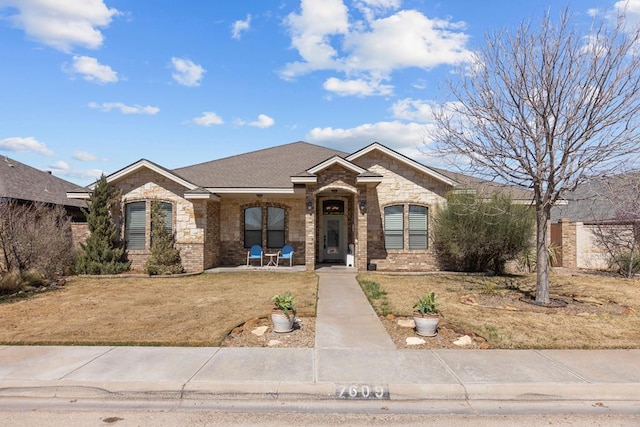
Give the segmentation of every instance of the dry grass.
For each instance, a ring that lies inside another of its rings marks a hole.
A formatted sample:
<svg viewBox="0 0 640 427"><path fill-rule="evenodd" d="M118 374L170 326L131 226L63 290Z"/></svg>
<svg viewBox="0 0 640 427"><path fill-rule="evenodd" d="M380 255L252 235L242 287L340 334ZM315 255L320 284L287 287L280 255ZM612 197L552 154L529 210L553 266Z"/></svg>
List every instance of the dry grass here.
<svg viewBox="0 0 640 427"><path fill-rule="evenodd" d="M0 344L84 345L126 345L219 346L229 331L250 318L264 316L270 312L272 295L290 290L294 294L299 315L315 316L317 289L317 276L310 273L275 273L252 272L207 274L176 278L105 278L71 277L63 288L24 299L0 303L0 317L2 324L0 331Z"/></svg>
<svg viewBox="0 0 640 427"><path fill-rule="evenodd" d="M450 323L486 338L493 348L548 348L604 349L609 348L640 348L640 281L599 275L552 276L551 295L570 302L566 308L542 308L518 301L523 291L533 291L536 277L498 278L451 274L408 276L373 274L362 274L358 279L376 281L388 295L373 303L396 315L410 316L414 302L427 291L435 291L442 316ZM577 302L584 297L593 297L603 304ZM479 305L462 304L460 298L479 302Z"/></svg>

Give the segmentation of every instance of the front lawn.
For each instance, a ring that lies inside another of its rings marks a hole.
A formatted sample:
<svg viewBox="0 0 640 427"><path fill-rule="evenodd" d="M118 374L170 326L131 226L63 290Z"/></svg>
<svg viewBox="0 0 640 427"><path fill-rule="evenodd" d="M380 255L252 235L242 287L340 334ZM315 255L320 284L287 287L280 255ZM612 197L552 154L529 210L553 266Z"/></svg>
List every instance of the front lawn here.
<svg viewBox="0 0 640 427"><path fill-rule="evenodd" d="M272 295L290 290L296 298L298 313L302 316L315 316L317 288L317 275L310 273L283 273L251 272L247 273L221 273L173 278L149 278L145 277L119 278L71 277L61 289L33 295L31 298L7 300L0 303L0 344L83 345L152 345L175 346L219 346L229 331L250 318L264 316L270 312Z"/></svg>
<svg viewBox="0 0 640 427"><path fill-rule="evenodd" d="M413 305L419 297L430 291L435 292L444 321L472 334L476 334L486 339L492 348L521 349L585 349L640 348L640 281L598 274L551 275L551 297L567 302L566 308L546 308L533 305L521 300L535 289L535 276L501 277L455 274L405 275L361 274L357 279L370 283L366 287L374 290L378 297L372 303L380 315L411 316Z"/></svg>

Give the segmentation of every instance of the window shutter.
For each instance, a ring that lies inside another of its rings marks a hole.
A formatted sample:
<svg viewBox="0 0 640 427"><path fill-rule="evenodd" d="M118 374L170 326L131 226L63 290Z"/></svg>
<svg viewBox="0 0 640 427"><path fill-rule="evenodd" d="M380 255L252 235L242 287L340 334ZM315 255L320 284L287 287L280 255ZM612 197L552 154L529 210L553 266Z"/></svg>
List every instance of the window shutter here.
<svg viewBox="0 0 640 427"><path fill-rule="evenodd" d="M146 202L142 201L143 202L135 202L126 204L125 225L125 238L127 249L132 250L143 250L145 246L146 210Z"/></svg>
<svg viewBox="0 0 640 427"><path fill-rule="evenodd" d="M414 205L409 205L409 249L427 249L428 245L428 214L427 216L428 211L426 207Z"/></svg>
<svg viewBox="0 0 640 427"><path fill-rule="evenodd" d="M398 205L394 206L385 207L384 211L385 219L385 249L403 249L403 205Z"/></svg>

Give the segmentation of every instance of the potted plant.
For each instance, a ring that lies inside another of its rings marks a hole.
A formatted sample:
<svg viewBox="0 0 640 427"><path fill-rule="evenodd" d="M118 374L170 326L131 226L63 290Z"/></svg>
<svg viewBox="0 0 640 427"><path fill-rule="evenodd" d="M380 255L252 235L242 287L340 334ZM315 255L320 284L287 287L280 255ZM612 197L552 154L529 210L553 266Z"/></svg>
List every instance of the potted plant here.
<svg viewBox="0 0 640 427"><path fill-rule="evenodd" d="M437 328L440 316L436 305L434 292L430 292L421 297L414 306L414 312L413 316L416 327L416 333L421 336L431 337L437 335Z"/></svg>
<svg viewBox="0 0 640 427"><path fill-rule="evenodd" d="M272 297L273 307L271 315L274 332L281 333L291 332L293 329L295 320L296 310L294 303L294 296L288 291L281 295L277 294Z"/></svg>

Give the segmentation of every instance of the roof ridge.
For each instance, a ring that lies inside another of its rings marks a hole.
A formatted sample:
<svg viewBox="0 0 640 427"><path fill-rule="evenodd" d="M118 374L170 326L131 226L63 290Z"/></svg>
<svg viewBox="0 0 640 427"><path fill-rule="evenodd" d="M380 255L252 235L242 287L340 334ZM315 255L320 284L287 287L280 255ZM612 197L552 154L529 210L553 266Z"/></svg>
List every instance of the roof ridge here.
<svg viewBox="0 0 640 427"><path fill-rule="evenodd" d="M305 145L313 147L321 148L334 151L338 155L337 153L343 153L342 151L319 145L300 140L292 142L275 146L267 147L252 151L240 153L225 157L223 157L206 161L176 168L171 170L173 172L181 170L199 166L209 164L216 162L223 161L245 156L259 153L276 149L282 149L290 146L297 145Z"/></svg>

